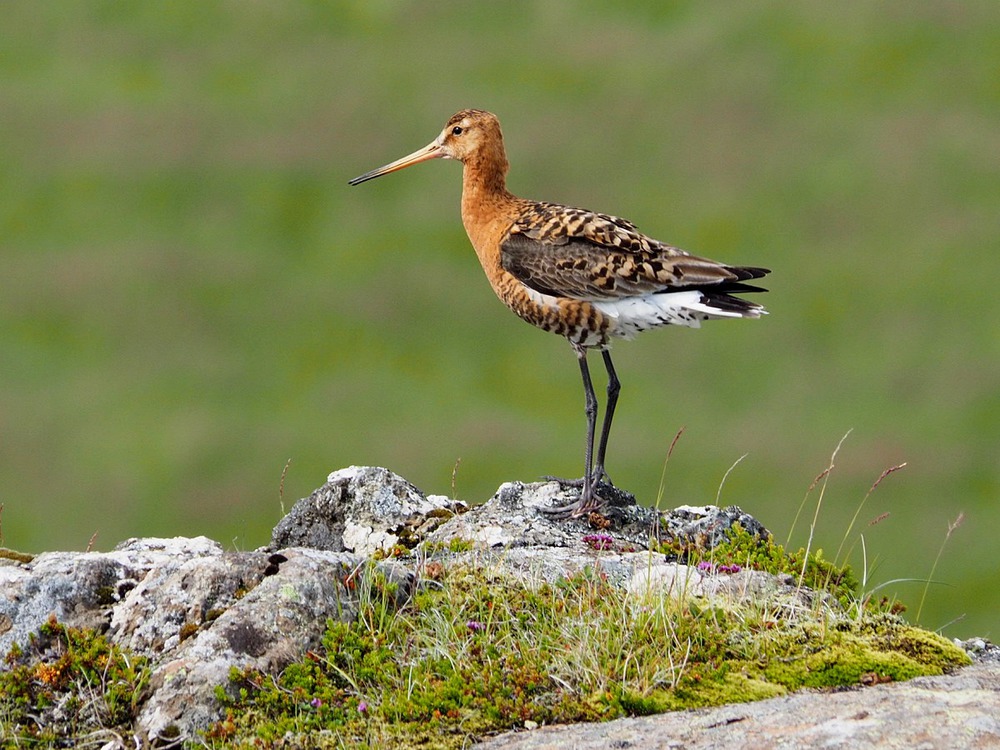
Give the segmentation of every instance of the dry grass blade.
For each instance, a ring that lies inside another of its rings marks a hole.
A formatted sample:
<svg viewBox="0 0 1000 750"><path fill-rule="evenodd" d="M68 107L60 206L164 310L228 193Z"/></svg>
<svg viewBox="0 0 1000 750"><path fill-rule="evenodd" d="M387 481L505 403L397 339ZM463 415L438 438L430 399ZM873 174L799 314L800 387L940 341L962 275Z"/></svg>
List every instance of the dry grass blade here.
<svg viewBox="0 0 1000 750"><path fill-rule="evenodd" d="M664 493L666 469L675 447L687 427L682 426L675 434L668 448L663 464L656 501L654 506L658 509L661 507L661 503Z"/></svg>
<svg viewBox="0 0 1000 750"><path fill-rule="evenodd" d="M884 470L878 478L872 485L858 506L844 534L833 561L838 564L842 563L841 554L849 536L855 525L863 507L864 507L868 500L884 479L893 473L907 467L905 462L898 465L892 466ZM879 517L876 521L869 524L869 526L873 525L889 515L886 513ZM853 545L845 555L845 559L850 555Z"/></svg>
<svg viewBox="0 0 1000 750"><path fill-rule="evenodd" d="M938 551L925 584L915 616L914 621L919 624L928 589L930 585L934 580L935 572L943 552L944 548L951 536L964 522L965 515L962 511L953 521L949 523L947 532Z"/></svg>
<svg viewBox="0 0 1000 750"><path fill-rule="evenodd" d="M809 487L796 513L789 531L786 545L790 542L794 529L809 496L815 488L821 484L820 494L817 500L812 522L811 521L808 542L806 546L804 559L808 559L823 499L829 476L835 466L836 458L843 444L853 430L848 430L842 437L831 455L829 465L813 481ZM803 567L802 575L800 581L805 572Z"/></svg>

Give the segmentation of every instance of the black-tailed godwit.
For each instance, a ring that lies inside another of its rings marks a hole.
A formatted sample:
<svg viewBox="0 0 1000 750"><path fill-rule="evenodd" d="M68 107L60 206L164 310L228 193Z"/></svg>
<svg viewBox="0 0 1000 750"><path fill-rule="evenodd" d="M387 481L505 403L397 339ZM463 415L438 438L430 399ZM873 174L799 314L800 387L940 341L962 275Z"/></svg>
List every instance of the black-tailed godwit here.
<svg viewBox="0 0 1000 750"><path fill-rule="evenodd" d="M617 217L552 203L531 201L514 196L506 188L507 161L499 121L491 112L464 109L451 117L438 137L423 149L350 180L351 186L437 157L463 162L462 220L495 294L518 316L536 326L567 338L578 358L585 391L587 427L584 476L578 501L549 510L554 514L580 516L602 507L601 484L609 479L605 469L606 450L620 386L609 351L612 338L631 338L641 331L665 325L699 326L702 320L724 318L755 318L765 313L763 306L732 295L766 290L744 282L769 274L769 269L724 264L695 256L640 233L632 223ZM595 461L593 452L598 406L587 362L587 349L600 350L608 374L607 403Z"/></svg>

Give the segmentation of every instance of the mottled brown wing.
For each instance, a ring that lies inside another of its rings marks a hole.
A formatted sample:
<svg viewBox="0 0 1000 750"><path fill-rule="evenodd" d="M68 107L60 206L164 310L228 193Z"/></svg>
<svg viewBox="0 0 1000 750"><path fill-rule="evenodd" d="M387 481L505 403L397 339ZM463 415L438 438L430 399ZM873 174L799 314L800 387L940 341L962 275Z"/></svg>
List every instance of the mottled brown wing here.
<svg viewBox="0 0 1000 750"><path fill-rule="evenodd" d="M700 287L722 285L764 275L764 269L746 269L730 267L692 255L642 234L630 222L616 217L553 204L531 204L501 243L501 261L503 268L531 288L549 295L596 300L607 299Z"/></svg>
<svg viewBox="0 0 1000 750"><path fill-rule="evenodd" d="M639 252L651 250L662 244L638 231L632 223L622 218L553 203L526 201L522 213L513 227L512 231L552 245L562 245L574 240L585 240L602 246Z"/></svg>

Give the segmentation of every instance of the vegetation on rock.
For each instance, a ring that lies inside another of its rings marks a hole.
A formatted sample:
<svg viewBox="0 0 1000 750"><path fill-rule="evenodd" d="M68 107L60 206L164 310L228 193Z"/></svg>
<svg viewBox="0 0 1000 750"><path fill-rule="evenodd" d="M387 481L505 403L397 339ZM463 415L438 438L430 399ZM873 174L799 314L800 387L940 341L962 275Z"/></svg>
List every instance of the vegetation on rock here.
<svg viewBox="0 0 1000 750"><path fill-rule="evenodd" d="M146 659L118 648L96 631L66 627L52 618L43 626L26 649L15 647L5 657L5 670L0 672L0 739L5 747L23 747L76 746L86 740L100 745L114 738L129 734L145 695L150 673Z"/></svg>
<svg viewBox="0 0 1000 750"><path fill-rule="evenodd" d="M214 747L245 746L341 747L464 747L474 738L527 725L600 720L766 698L804 687L840 687L907 679L967 663L965 653L941 636L907 625L883 604L859 598L854 574L814 554L786 554L781 547L736 529L727 542L711 551L684 549L685 559L710 575L728 575L743 567L805 577L817 590L814 607L796 607L777 597L748 597L736 603L651 591L638 595L613 585L601 571L600 559L584 574L555 583L521 581L491 571L488 566L427 564L419 591L402 610L393 610L391 586L376 577L362 594L360 617L353 623L330 622L321 647L274 678L254 670L232 672L232 684L217 691L228 713L205 737Z"/></svg>

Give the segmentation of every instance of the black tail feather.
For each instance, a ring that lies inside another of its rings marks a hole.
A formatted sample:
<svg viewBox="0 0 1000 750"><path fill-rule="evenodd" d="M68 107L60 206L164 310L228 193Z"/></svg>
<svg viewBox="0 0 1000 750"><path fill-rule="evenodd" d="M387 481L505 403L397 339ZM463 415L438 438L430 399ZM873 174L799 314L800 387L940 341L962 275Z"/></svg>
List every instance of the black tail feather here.
<svg viewBox="0 0 1000 750"><path fill-rule="evenodd" d="M726 267L737 277L737 281L731 281L711 286L707 285L701 288L706 303L722 311L738 313L747 316L756 317L765 312L763 306L756 303L732 295L744 293L759 293L769 291L762 287L742 282L751 279L761 278L771 272L769 269L757 267Z"/></svg>
<svg viewBox="0 0 1000 750"><path fill-rule="evenodd" d="M744 316L756 317L763 312L763 306L757 303L714 290L704 290L703 295L704 303L723 312L737 313Z"/></svg>
<svg viewBox="0 0 1000 750"><path fill-rule="evenodd" d="M739 281L743 281L749 279L761 278L770 273L770 269L758 267L726 267L728 271L734 273Z"/></svg>

